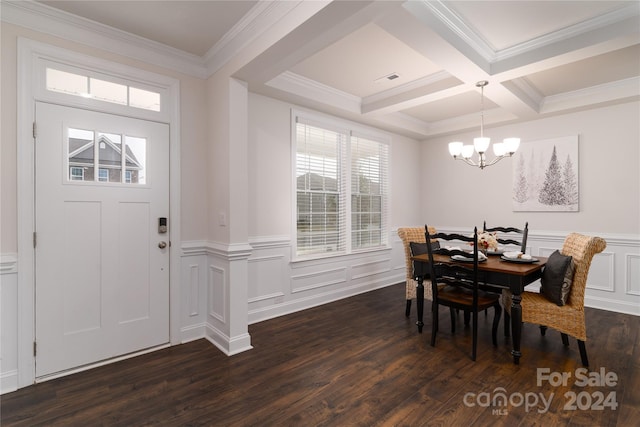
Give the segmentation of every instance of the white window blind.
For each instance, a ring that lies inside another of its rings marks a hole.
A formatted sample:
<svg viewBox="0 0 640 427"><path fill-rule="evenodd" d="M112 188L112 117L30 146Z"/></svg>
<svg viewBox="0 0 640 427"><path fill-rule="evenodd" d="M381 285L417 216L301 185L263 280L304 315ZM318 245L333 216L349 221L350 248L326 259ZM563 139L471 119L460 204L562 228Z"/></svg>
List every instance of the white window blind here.
<svg viewBox="0 0 640 427"><path fill-rule="evenodd" d="M333 123L325 123L297 116L295 126L296 248L296 257L345 254L351 251L379 248L387 245L387 239L388 145L352 132Z"/></svg>
<svg viewBox="0 0 640 427"><path fill-rule="evenodd" d="M345 196L346 180L343 172L347 134L338 130L323 129L298 120L296 127L296 188L297 224L297 254L304 255L323 253L344 253L346 249L346 227Z"/></svg>
<svg viewBox="0 0 640 427"><path fill-rule="evenodd" d="M388 172L388 145L354 133L351 137L350 143L351 165L351 243L353 250L378 247L387 245L386 232L387 216Z"/></svg>

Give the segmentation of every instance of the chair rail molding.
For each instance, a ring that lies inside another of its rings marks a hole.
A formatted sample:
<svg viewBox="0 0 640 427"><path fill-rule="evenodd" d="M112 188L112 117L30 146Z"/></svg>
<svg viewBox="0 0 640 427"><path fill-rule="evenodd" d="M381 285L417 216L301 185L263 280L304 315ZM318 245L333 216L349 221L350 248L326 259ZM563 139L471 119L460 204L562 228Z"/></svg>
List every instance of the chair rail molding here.
<svg viewBox="0 0 640 427"><path fill-rule="evenodd" d="M5 275L3 274L18 273L18 257L17 253L8 253L6 254L0 254L0 274Z"/></svg>

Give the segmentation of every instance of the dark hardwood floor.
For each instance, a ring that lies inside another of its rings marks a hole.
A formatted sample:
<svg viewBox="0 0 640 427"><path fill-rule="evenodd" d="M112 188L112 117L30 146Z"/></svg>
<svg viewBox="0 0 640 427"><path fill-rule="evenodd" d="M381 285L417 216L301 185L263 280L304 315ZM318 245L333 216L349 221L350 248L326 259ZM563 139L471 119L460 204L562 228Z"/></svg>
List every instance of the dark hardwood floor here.
<svg viewBox="0 0 640 427"><path fill-rule="evenodd" d="M576 341L570 338L570 347L563 347L559 333L550 329L542 338L536 325L524 325L521 365L513 365L508 342L501 335L498 348L491 346L491 314L480 316L478 355L476 363L470 361L471 329L463 327L460 315L455 336L450 333L449 311L442 310L436 347L429 346L431 320L427 318L424 333L417 334L414 306L411 321L404 316L404 283L250 326L254 349L229 358L203 339L29 387L1 396L1 426L344 426L499 426L640 426L640 317L587 308L588 336L587 349L591 365L587 373L593 383L604 369L609 383L584 385L577 369L582 367ZM551 378L570 375L565 384L538 383L538 368L547 368ZM572 393L576 395L575 410L570 410Z"/></svg>

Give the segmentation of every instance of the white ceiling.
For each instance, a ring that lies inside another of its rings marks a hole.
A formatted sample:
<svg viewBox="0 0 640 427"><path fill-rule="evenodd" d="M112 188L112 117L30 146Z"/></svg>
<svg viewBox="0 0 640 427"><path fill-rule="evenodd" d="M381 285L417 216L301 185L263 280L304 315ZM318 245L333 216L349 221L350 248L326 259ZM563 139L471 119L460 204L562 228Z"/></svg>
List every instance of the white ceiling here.
<svg viewBox="0 0 640 427"><path fill-rule="evenodd" d="M475 85L480 79L491 82L485 89L485 122L488 127L605 105L640 99L640 1L329 1L315 14L237 72L235 76L248 82L251 90L305 106L371 124L420 139L477 128L479 124L480 94ZM208 60L225 52L224 47L251 29L251 20L279 3L264 1L124 1L41 1L47 5ZM393 74L399 76L391 81L385 77Z"/></svg>

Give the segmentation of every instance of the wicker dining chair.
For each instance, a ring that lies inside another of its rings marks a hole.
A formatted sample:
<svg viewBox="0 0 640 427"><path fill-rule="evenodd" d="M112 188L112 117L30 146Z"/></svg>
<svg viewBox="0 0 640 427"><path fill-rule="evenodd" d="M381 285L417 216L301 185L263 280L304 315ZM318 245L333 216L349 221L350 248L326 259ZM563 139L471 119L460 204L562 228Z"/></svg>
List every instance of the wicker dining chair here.
<svg viewBox="0 0 640 427"><path fill-rule="evenodd" d="M547 326L557 330L561 333L563 344L568 347L568 335L577 338L582 364L588 368L588 359L585 344L587 338L584 305L584 298L588 273L593 257L606 248L606 241L599 237L591 237L576 233L571 233L566 237L560 254L572 257L575 269L572 283L566 304L561 306L549 300L545 295L526 291L522 293L522 321L540 325L541 334L545 335ZM502 295L502 303L505 310L505 333L508 333L512 296L511 291L505 290Z"/></svg>
<svg viewBox="0 0 640 427"><path fill-rule="evenodd" d="M403 243L405 257L406 275L406 304L405 313L406 317L410 316L412 300L416 298L416 289L417 283L413 277L413 264L411 258L412 254L410 244L411 242L422 243L426 243L425 234L425 229L423 225L422 227L404 227L398 228L397 232ZM432 300L432 293L430 283L429 281L424 281L424 299ZM433 234L436 232L435 228L429 226L429 232Z"/></svg>

